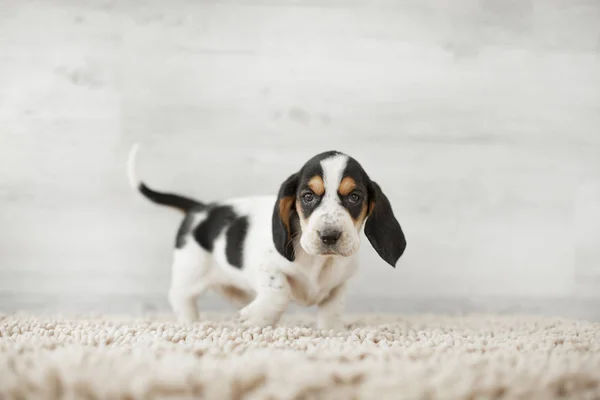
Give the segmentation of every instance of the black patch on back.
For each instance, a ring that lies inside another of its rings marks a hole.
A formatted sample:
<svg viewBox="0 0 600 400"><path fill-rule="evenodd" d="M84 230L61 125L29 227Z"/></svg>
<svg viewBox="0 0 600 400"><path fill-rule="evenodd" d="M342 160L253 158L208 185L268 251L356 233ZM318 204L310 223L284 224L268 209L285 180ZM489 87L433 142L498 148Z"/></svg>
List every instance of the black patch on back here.
<svg viewBox="0 0 600 400"><path fill-rule="evenodd" d="M208 210L207 218L203 221L195 228L193 233L195 239L202 248L210 252L213 250L214 242L224 228L231 224L237 217L231 206L215 206Z"/></svg>
<svg viewBox="0 0 600 400"><path fill-rule="evenodd" d="M193 213L187 213L181 224L177 233L175 245L176 249L182 248L186 243L186 236L191 232L193 220Z"/></svg>
<svg viewBox="0 0 600 400"><path fill-rule="evenodd" d="M242 268L243 256L243 247L245 239L246 238L249 224L248 218L244 216L236 219L228 228L226 234L226 247L225 251L227 259L230 265L238 268Z"/></svg>

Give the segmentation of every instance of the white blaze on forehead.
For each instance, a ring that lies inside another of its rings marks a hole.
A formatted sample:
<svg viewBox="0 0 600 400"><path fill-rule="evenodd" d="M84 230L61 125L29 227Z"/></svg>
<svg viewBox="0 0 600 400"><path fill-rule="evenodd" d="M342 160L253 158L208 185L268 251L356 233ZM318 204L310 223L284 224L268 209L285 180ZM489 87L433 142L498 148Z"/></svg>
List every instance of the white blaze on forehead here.
<svg viewBox="0 0 600 400"><path fill-rule="evenodd" d="M342 179L342 175L346 167L348 160L348 156L341 154L320 161L323 172L323 179L326 192L326 196L335 195Z"/></svg>

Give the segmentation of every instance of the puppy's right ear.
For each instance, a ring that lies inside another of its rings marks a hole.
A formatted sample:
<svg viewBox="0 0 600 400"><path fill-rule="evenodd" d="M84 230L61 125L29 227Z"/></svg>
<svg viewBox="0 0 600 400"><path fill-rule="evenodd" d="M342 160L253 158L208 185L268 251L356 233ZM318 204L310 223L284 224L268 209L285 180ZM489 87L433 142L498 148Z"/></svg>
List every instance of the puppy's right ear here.
<svg viewBox="0 0 600 400"><path fill-rule="evenodd" d="M299 172L287 178L281 185L275 205L272 217L272 230L273 240L276 248L280 254L290 261L294 261L295 258L292 240L292 229L290 219L295 212L295 200L299 178Z"/></svg>

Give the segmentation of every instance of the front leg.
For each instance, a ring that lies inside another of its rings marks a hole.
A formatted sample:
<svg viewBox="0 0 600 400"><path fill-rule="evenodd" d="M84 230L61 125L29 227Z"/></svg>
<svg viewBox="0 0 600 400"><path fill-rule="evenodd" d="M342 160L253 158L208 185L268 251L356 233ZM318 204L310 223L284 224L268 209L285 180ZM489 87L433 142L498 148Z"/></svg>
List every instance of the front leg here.
<svg viewBox="0 0 600 400"><path fill-rule="evenodd" d="M276 271L260 270L258 273L256 290L257 294L254 300L248 305L240 311L240 316L243 322L248 325L262 327L276 325L290 302L290 297L289 286L283 273Z"/></svg>
<svg viewBox="0 0 600 400"><path fill-rule="evenodd" d="M324 329L343 330L344 326L341 320L341 315L345 305L346 293L346 285L344 282L332 290L328 296L322 302L318 304L317 321L317 329Z"/></svg>

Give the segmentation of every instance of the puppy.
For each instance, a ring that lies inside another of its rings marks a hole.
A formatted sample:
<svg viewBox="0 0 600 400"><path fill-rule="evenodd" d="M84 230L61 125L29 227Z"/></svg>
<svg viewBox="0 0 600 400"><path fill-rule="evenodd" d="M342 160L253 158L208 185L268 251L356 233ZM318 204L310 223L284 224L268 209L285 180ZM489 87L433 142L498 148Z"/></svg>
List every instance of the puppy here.
<svg viewBox="0 0 600 400"><path fill-rule="evenodd" d="M406 248L405 236L392 210L390 203L378 184L372 181L356 160L338 151L330 151L319 154L307 161L299 171L289 176L282 184L276 196L243 197L208 204L179 195L154 191L137 178L134 164L138 148L136 144L131 150L128 161L128 173L131 186L152 202L178 209L185 215L176 236L172 270L172 280L168 296L171 307L181 322L198 321L196 298L209 289L217 290L242 307L240 317L247 324L257 326L275 325L291 301L306 306L318 305L317 326L322 329L339 329L343 327L340 318L344 306L347 280L356 273L361 230L363 226L366 236L381 258L394 267Z"/></svg>

